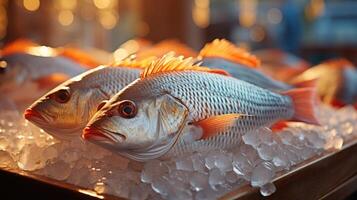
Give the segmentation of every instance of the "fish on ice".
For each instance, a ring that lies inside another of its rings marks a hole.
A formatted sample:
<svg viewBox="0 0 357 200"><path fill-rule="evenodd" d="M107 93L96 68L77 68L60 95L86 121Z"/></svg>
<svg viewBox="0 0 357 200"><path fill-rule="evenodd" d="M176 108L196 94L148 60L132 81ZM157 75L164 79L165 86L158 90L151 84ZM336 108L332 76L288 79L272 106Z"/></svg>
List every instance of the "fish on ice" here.
<svg viewBox="0 0 357 200"><path fill-rule="evenodd" d="M230 141L239 136L231 134L238 134L259 128L269 126L281 120L294 120L318 124L314 114L314 90L304 88L278 93L267 90L246 82L226 75L224 71L198 66L193 58L174 57L171 53L159 58L146 67L139 78L124 88L107 102L93 117L83 131L83 138L134 160L143 161L163 156L173 148L180 140L189 125L202 130L202 135L198 134L196 141L206 140L210 142L220 142L222 147L229 148ZM219 140L209 140L219 135Z"/></svg>

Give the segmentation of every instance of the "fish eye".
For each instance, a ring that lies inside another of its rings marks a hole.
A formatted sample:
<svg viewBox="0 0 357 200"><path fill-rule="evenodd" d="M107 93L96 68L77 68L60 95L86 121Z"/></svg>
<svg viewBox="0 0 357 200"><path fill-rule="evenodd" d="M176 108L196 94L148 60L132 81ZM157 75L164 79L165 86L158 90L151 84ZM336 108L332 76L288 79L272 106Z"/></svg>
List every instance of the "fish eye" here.
<svg viewBox="0 0 357 200"><path fill-rule="evenodd" d="M99 111L102 107L103 109L103 106L109 101L105 100L101 102L97 107L97 111Z"/></svg>
<svg viewBox="0 0 357 200"><path fill-rule="evenodd" d="M124 118L131 118L135 117L137 113L137 109L135 103L129 100L124 100L126 101L123 101L119 104L118 109L119 115L123 117Z"/></svg>
<svg viewBox="0 0 357 200"><path fill-rule="evenodd" d="M58 91L57 92L50 96L51 97L57 102L60 103L64 103L68 102L70 98L70 94L68 90L66 89L62 89Z"/></svg>

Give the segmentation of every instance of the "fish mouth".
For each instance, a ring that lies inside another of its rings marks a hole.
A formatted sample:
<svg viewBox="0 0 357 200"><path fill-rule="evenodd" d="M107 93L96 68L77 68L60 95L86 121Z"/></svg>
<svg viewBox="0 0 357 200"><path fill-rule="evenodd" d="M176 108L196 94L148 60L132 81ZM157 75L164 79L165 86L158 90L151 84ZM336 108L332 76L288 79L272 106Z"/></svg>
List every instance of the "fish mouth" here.
<svg viewBox="0 0 357 200"><path fill-rule="evenodd" d="M40 113L35 110L34 110L30 108L29 108L25 110L24 114L24 118L30 121L45 122L46 120Z"/></svg>
<svg viewBox="0 0 357 200"><path fill-rule="evenodd" d="M92 126L88 126L83 129L82 138L86 140L89 140L101 142L109 142L113 144L119 143L124 141L126 138L127 137L122 134L113 132L108 130L102 129L97 128Z"/></svg>

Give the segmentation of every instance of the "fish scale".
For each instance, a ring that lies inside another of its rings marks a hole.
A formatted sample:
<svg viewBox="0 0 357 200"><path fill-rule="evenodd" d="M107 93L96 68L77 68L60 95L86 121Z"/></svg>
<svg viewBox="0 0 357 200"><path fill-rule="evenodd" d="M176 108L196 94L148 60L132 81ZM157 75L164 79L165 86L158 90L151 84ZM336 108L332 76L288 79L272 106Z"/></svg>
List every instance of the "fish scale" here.
<svg viewBox="0 0 357 200"><path fill-rule="evenodd" d="M288 119L292 117L294 112L290 97L281 95L258 87L243 81L238 80L231 77L225 77L221 75L211 73L191 71L174 71L156 76L154 75L132 85L127 87L125 92L123 92L116 97L121 100L128 99L135 100L139 102L145 98L154 97L163 93L161 92L167 92L176 98L181 100L188 108L189 112L189 120L193 122L208 118L212 116L233 113L247 114L254 116L259 116L258 120L254 119L254 123L263 125L279 119ZM232 105L228 110L226 105Z"/></svg>

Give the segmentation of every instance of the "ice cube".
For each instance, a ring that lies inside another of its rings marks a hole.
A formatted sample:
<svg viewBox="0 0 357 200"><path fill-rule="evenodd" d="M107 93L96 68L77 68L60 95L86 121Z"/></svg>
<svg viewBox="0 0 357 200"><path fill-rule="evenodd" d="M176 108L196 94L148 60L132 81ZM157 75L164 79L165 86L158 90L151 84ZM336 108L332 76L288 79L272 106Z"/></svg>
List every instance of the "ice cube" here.
<svg viewBox="0 0 357 200"><path fill-rule="evenodd" d="M34 144L29 144L31 145L27 145L22 149L18 162L18 166L22 169L28 171L32 171L43 168L45 165L47 161L47 158L44 157L43 154L44 149L39 147L38 146Z"/></svg>
<svg viewBox="0 0 357 200"><path fill-rule="evenodd" d="M143 170L141 173L141 181L145 183L151 183L154 179L156 177L159 175L168 171L168 167L163 163L162 162L157 160L152 160L154 161L147 162L144 166Z"/></svg>
<svg viewBox="0 0 357 200"><path fill-rule="evenodd" d="M260 187L270 182L271 182L275 175L275 173L274 168L272 164L268 162L263 162L253 169L251 179L251 185L254 187Z"/></svg>
<svg viewBox="0 0 357 200"><path fill-rule="evenodd" d="M9 153L5 151L1 150L0 151L0 167L7 168L15 168L17 167L15 162Z"/></svg>
<svg viewBox="0 0 357 200"><path fill-rule="evenodd" d="M151 186L154 191L158 193L164 197L169 195L171 192L170 184L169 184L168 180L162 177L156 177L152 182Z"/></svg>
<svg viewBox="0 0 357 200"><path fill-rule="evenodd" d="M275 152L274 151L274 146L271 146L264 143L264 144L259 145L257 148L258 155L259 155L261 159L268 161L272 160Z"/></svg>
<svg viewBox="0 0 357 200"><path fill-rule="evenodd" d="M226 180L227 182L232 184L237 182L239 178L238 178L237 174L233 171L229 171L231 172L227 172L226 175Z"/></svg>
<svg viewBox="0 0 357 200"><path fill-rule="evenodd" d="M130 194L129 196L131 200L143 200L147 199L149 195L150 189L147 185L141 184L137 185L133 185L130 190Z"/></svg>
<svg viewBox="0 0 357 200"><path fill-rule="evenodd" d="M268 183L264 185L260 188L260 193L264 196L269 196L275 192L276 190L276 188L274 184L272 183Z"/></svg>
<svg viewBox="0 0 357 200"><path fill-rule="evenodd" d="M189 171L193 171L193 167L192 160L188 157L189 158L185 157L182 157L177 160L176 161L176 168L179 170Z"/></svg>
<svg viewBox="0 0 357 200"><path fill-rule="evenodd" d="M53 178L57 180L62 180L60 181L66 180L69 176L71 172L71 169L69 165L63 161L59 160L58 161L52 164L46 166L46 168L44 169L46 176Z"/></svg>
<svg viewBox="0 0 357 200"><path fill-rule="evenodd" d="M197 153L191 156L191 157L194 170L197 171L204 173L205 173L207 168L205 166L205 161L201 154Z"/></svg>
<svg viewBox="0 0 357 200"><path fill-rule="evenodd" d="M231 171L233 169L232 164L232 159L231 155L226 154L222 154L222 155L216 158L214 162L215 166L222 171L225 172Z"/></svg>
<svg viewBox="0 0 357 200"><path fill-rule="evenodd" d="M209 180L208 178L209 183L212 188L213 189L217 188L215 187L224 183L225 183L225 174L223 172L216 168L215 168L211 170L210 169L209 176Z"/></svg>
<svg viewBox="0 0 357 200"><path fill-rule="evenodd" d="M233 156L233 170L236 174L240 176L245 177L249 176L252 169L252 165L249 162L247 158L240 154Z"/></svg>
<svg viewBox="0 0 357 200"><path fill-rule="evenodd" d="M190 184L193 190L196 191L200 191L207 187L208 185L208 176L205 174L199 173L201 172L197 172L193 174L190 179Z"/></svg>
<svg viewBox="0 0 357 200"><path fill-rule="evenodd" d="M254 147L255 147L262 143L261 142L259 135L259 128L258 130L252 131L247 133L242 136L243 142L248 145L250 145Z"/></svg>

